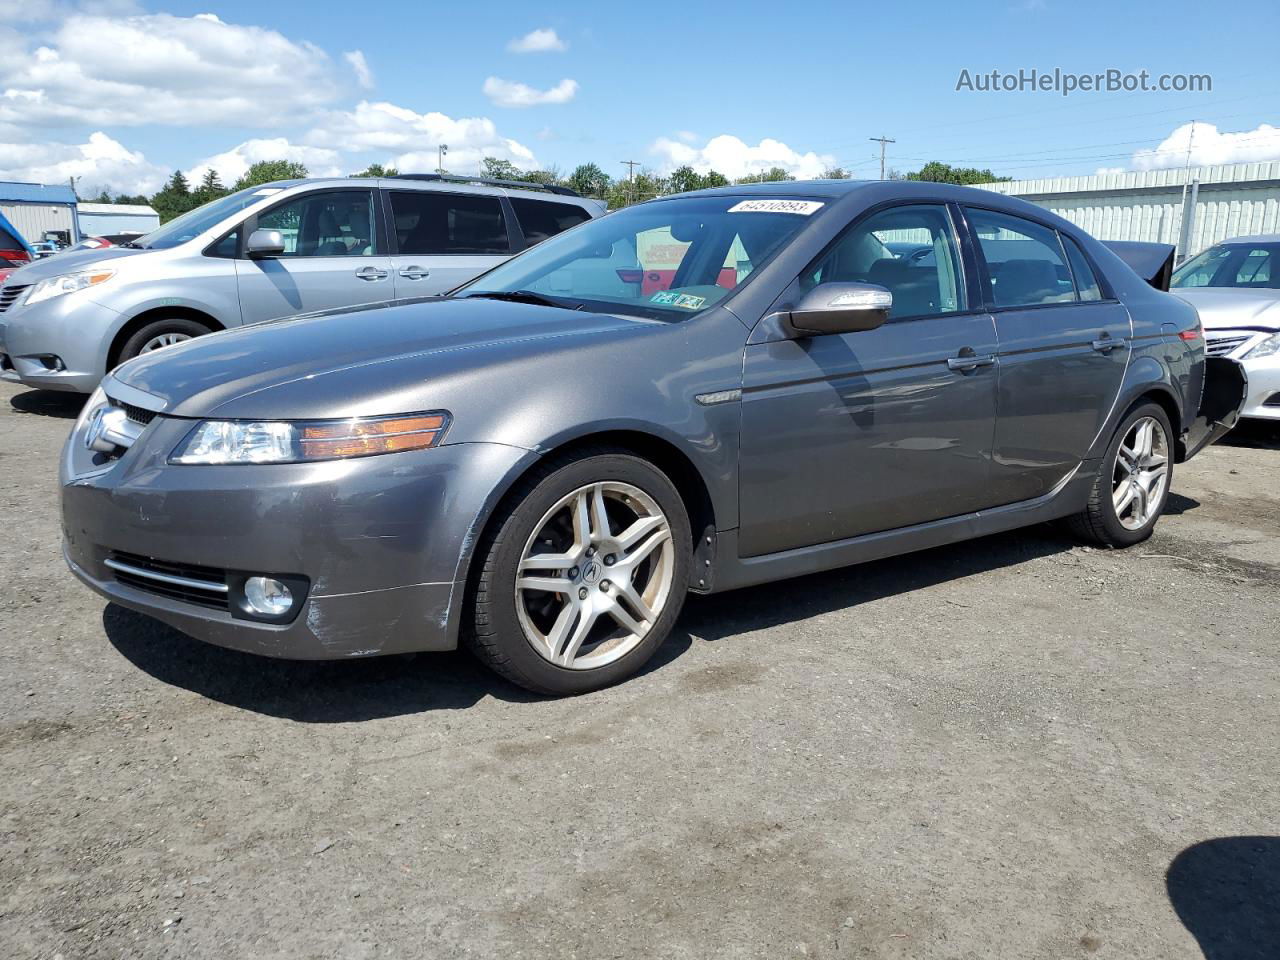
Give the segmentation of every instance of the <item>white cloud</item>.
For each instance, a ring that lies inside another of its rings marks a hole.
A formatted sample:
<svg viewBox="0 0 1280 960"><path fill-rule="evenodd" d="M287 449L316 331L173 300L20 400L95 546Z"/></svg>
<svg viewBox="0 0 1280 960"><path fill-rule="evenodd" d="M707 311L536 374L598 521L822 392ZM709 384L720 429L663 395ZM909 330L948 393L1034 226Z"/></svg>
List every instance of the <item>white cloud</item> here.
<svg viewBox="0 0 1280 960"><path fill-rule="evenodd" d="M1223 133L1213 124L1198 122L1194 124L1188 123L1178 127L1157 148L1136 151L1133 157L1133 167L1142 170L1184 166L1187 162L1189 146L1191 166L1280 160L1280 128L1264 123L1252 130L1235 133Z"/></svg>
<svg viewBox="0 0 1280 960"><path fill-rule="evenodd" d="M541 105L567 103L573 99L578 89L577 81L567 78L548 90L539 90L522 83L504 80L490 75L483 84L483 92L496 105L504 107L519 108Z"/></svg>
<svg viewBox="0 0 1280 960"><path fill-rule="evenodd" d="M818 178L825 170L834 165L835 159L832 155L811 152L801 153L779 141L768 138L762 140L755 146L750 146L736 136L722 134L711 139L701 148L664 137L653 143L649 152L662 158L665 170L688 164L702 174L712 168L732 180L775 167L780 167L800 180Z"/></svg>
<svg viewBox="0 0 1280 960"><path fill-rule="evenodd" d="M568 49L568 44L560 38L555 30L551 28L536 29L521 37L511 40L508 45L508 50L519 53L558 52L562 52Z"/></svg>
<svg viewBox="0 0 1280 960"><path fill-rule="evenodd" d="M532 150L515 140L500 136L489 118L453 118L438 112L421 113L387 102L362 101L352 111L340 111L329 114L318 128L307 135L307 142L315 145L342 144L344 150L358 154L377 154L380 162L390 162L403 172L430 172L436 169L438 145L447 145L446 169L469 173L477 170L483 157L490 156L509 160L521 167L535 167L537 162Z"/></svg>
<svg viewBox="0 0 1280 960"><path fill-rule="evenodd" d="M675 135L677 139L685 143L690 144L694 143L699 139L696 133L686 130L677 131Z"/></svg>
<svg viewBox="0 0 1280 960"><path fill-rule="evenodd" d="M289 160L303 163L311 176L337 176L349 172L340 161L340 154L332 149L291 143L285 136L276 138L248 140L227 151L202 160L184 173L190 182L195 183L202 179L209 169L216 169L223 184L230 187L254 163L271 160Z"/></svg>
<svg viewBox="0 0 1280 960"><path fill-rule="evenodd" d="M328 54L308 42L293 42L274 30L225 23L210 13L188 18L159 14L117 17L74 14L59 23L47 42L33 47L25 40L0 60L0 120L24 125L213 125L268 126L291 120L331 102L341 92Z"/></svg>
<svg viewBox="0 0 1280 960"><path fill-rule="evenodd" d="M375 85L374 77L363 52L357 49L352 51L344 52L343 56L352 68L359 84L362 88L367 90L372 89Z"/></svg>
<svg viewBox="0 0 1280 960"><path fill-rule="evenodd" d="M105 187L117 192L150 194L159 188L166 178L166 171L147 160L141 152L132 151L100 130L91 134L86 142L81 144L14 142L7 136L0 136L0 179L6 179L48 183L67 183L73 176L77 181L82 195L96 192Z"/></svg>

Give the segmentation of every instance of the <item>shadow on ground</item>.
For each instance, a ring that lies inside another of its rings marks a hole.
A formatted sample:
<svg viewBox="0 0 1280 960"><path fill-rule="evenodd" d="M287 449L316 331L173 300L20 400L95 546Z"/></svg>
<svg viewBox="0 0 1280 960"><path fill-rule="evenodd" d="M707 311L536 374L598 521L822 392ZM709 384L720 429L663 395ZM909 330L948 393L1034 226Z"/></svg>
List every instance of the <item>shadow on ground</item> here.
<svg viewBox="0 0 1280 960"><path fill-rule="evenodd" d="M1166 873L1166 886L1172 906L1187 930L1195 937L1206 960L1271 960L1280 955L1280 836L1237 836L1208 840L1187 848L1174 859Z"/></svg>
<svg viewBox="0 0 1280 960"><path fill-rule="evenodd" d="M88 397L81 394L47 390L32 390L10 397L11 406L19 412L63 419L73 419L78 416Z"/></svg>
<svg viewBox="0 0 1280 960"><path fill-rule="evenodd" d="M1276 422L1250 419L1241 422L1223 438L1217 442L1223 445L1280 451L1280 421Z"/></svg>
<svg viewBox="0 0 1280 960"><path fill-rule="evenodd" d="M128 661L158 680L236 707L304 722L345 722L418 713L432 709L463 709L489 696L516 703L539 700L494 675L464 651L329 662L280 661L203 644L147 616L110 603L102 614L107 638ZM711 597L691 596L675 631L640 675L661 669L688 651L695 641L722 641L741 633L805 618L1069 550L1075 543L1045 526Z"/></svg>

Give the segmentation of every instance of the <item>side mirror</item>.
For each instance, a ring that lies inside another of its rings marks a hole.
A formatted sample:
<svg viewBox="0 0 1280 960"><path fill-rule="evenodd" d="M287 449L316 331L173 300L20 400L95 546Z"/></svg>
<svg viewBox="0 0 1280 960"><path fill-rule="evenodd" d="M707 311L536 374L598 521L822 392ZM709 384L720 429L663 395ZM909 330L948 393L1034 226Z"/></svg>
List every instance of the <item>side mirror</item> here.
<svg viewBox="0 0 1280 960"><path fill-rule="evenodd" d="M283 237L279 230L255 229L246 242L246 254L251 258L258 258L278 256L285 252Z"/></svg>
<svg viewBox="0 0 1280 960"><path fill-rule="evenodd" d="M796 337L865 331L878 328L887 320L892 306L892 293L884 287L872 284L847 282L820 283L802 297L798 304L789 312L787 325Z"/></svg>

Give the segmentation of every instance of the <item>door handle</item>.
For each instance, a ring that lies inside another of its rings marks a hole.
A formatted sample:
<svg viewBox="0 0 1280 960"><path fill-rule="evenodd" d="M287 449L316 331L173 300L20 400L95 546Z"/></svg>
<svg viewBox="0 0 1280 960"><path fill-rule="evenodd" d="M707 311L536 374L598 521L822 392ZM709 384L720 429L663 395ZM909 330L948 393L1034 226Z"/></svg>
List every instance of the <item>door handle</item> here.
<svg viewBox="0 0 1280 960"><path fill-rule="evenodd" d="M1114 338L1108 335L1102 337L1094 340L1091 345L1092 349L1100 353L1106 354L1115 349L1126 346L1124 338Z"/></svg>
<svg viewBox="0 0 1280 960"><path fill-rule="evenodd" d="M414 266L410 267L400 267L400 275L407 280L422 280L431 275L431 271L425 267Z"/></svg>
<svg viewBox="0 0 1280 960"><path fill-rule="evenodd" d="M981 356L962 353L959 357L947 358L947 365L950 370L965 373L973 371L979 367L992 365L996 362L994 355L987 355Z"/></svg>
<svg viewBox="0 0 1280 960"><path fill-rule="evenodd" d="M355 275L362 280L371 281L381 280L388 276L388 272L370 265L359 268L355 271Z"/></svg>

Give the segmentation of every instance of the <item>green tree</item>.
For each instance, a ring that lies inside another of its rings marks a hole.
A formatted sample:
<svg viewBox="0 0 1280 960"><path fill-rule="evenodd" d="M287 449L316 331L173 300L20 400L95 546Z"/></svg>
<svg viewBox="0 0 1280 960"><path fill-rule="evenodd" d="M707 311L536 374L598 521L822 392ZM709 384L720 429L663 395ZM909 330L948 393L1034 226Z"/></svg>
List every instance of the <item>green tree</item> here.
<svg viewBox="0 0 1280 960"><path fill-rule="evenodd" d="M748 175L737 180L736 183L743 184L757 182L773 182L794 181L795 177L790 174L783 168L776 166L760 173Z"/></svg>
<svg viewBox="0 0 1280 960"><path fill-rule="evenodd" d="M509 160L485 156L482 160L480 174L483 178L490 179L518 180L522 179L522 172Z"/></svg>
<svg viewBox="0 0 1280 960"><path fill-rule="evenodd" d="M634 175L633 179L620 179L612 182L607 191L605 198L610 209L617 209L651 199L663 193L667 183L649 171L640 171Z"/></svg>
<svg viewBox="0 0 1280 960"><path fill-rule="evenodd" d="M1013 178L998 176L988 169L953 167L945 163L931 161L915 172L908 172L905 176L906 180L937 182L965 185L970 185L982 183L1009 181Z"/></svg>
<svg viewBox="0 0 1280 960"><path fill-rule="evenodd" d="M825 170L821 175L821 179L836 180L844 180L851 179L851 175L849 171L842 167L836 166Z"/></svg>
<svg viewBox="0 0 1280 960"><path fill-rule="evenodd" d="M553 166L544 170L528 170L521 173L519 179L526 182L537 183L547 185L559 185L563 183L563 177L557 167Z"/></svg>
<svg viewBox="0 0 1280 960"><path fill-rule="evenodd" d="M148 205L150 201L144 194L133 195L117 194L112 202L117 204L138 205Z"/></svg>
<svg viewBox="0 0 1280 960"><path fill-rule="evenodd" d="M690 166L684 165L673 170L667 179L668 191L675 193L681 193L700 189L702 177Z"/></svg>
<svg viewBox="0 0 1280 960"><path fill-rule="evenodd" d="M192 193L196 205L201 205L226 195L228 191L221 181L216 170L210 168L205 174L200 184Z"/></svg>
<svg viewBox="0 0 1280 960"><path fill-rule="evenodd" d="M584 196L602 198L606 196L612 182L610 177L595 163L587 163L577 166L567 179L567 185Z"/></svg>
<svg viewBox="0 0 1280 960"><path fill-rule="evenodd" d="M232 189L236 191L250 187L282 180L302 179L308 176L308 171L305 165L299 162L284 160L271 160L253 163L244 175L237 180Z"/></svg>
<svg viewBox="0 0 1280 960"><path fill-rule="evenodd" d="M381 164L377 163L372 163L363 171L352 175L353 177L362 178L372 178L393 177L397 176L399 172L397 168L393 167L385 167Z"/></svg>
<svg viewBox="0 0 1280 960"><path fill-rule="evenodd" d="M713 169L702 175L701 182L701 188L710 188L726 186L730 184L730 180L722 174Z"/></svg>
<svg viewBox="0 0 1280 960"><path fill-rule="evenodd" d="M175 171L162 189L150 198L150 205L157 211L161 224L192 209L196 204L189 187L188 181L180 171Z"/></svg>
<svg viewBox="0 0 1280 960"><path fill-rule="evenodd" d="M109 190L104 187L100 192L91 202L103 204L109 204L113 202Z"/></svg>

